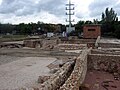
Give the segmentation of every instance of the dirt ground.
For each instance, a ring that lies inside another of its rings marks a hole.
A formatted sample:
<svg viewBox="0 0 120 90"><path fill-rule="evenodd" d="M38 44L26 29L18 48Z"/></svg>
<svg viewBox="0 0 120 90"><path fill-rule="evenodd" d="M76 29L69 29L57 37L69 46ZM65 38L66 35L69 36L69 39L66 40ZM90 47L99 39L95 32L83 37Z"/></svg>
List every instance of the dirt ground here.
<svg viewBox="0 0 120 90"><path fill-rule="evenodd" d="M115 80L112 74L110 74L106 72L101 71L97 71L93 70L94 71L88 71L83 85L89 88L90 89L82 89L85 90L120 90L120 80ZM102 86L103 84L106 85L106 88ZM109 82L107 83L102 83L104 82Z"/></svg>
<svg viewBox="0 0 120 90"><path fill-rule="evenodd" d="M0 56L0 63L1 61L0 70L0 90L9 90L21 88L27 88L32 87L36 82L37 84L38 77L43 75L47 76L45 75L50 75L49 71L50 71L46 66L55 61L56 59L57 58L45 57L18 57L4 56ZM6 62L3 61L6 60Z"/></svg>

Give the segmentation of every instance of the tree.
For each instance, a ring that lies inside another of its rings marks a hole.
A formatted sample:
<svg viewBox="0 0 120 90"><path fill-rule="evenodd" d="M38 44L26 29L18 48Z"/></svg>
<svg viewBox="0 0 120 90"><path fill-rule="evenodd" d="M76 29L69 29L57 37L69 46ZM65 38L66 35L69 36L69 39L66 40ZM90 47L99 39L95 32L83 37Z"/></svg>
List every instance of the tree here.
<svg viewBox="0 0 120 90"><path fill-rule="evenodd" d="M11 35L14 29L14 26L13 25L8 23L9 24L0 24L0 32L1 34L5 34L10 33Z"/></svg>
<svg viewBox="0 0 120 90"><path fill-rule="evenodd" d="M0 36L2 33L2 29L1 31L2 24L0 22Z"/></svg>
<svg viewBox="0 0 120 90"><path fill-rule="evenodd" d="M85 23L86 24L93 24L92 21L87 20Z"/></svg>
<svg viewBox="0 0 120 90"><path fill-rule="evenodd" d="M83 30L83 25L86 23L84 21L80 21L75 25L75 29L77 33L81 33Z"/></svg>
<svg viewBox="0 0 120 90"><path fill-rule="evenodd" d="M119 40L120 38L120 24L116 26L115 35Z"/></svg>
<svg viewBox="0 0 120 90"><path fill-rule="evenodd" d="M108 9L107 7L104 13L102 13L102 21L101 19L102 27L102 34L112 35L113 36L115 32L116 28L115 30L116 23L118 22L117 12L116 14L115 12L112 7L109 11L109 7Z"/></svg>
<svg viewBox="0 0 120 90"><path fill-rule="evenodd" d="M109 22L118 21L117 13L115 13L115 12L112 7L109 11L109 8L106 8L105 13L102 13L102 21L105 22Z"/></svg>
<svg viewBox="0 0 120 90"><path fill-rule="evenodd" d="M99 24L99 23L98 19L93 19L93 24Z"/></svg>
<svg viewBox="0 0 120 90"><path fill-rule="evenodd" d="M30 35L32 32L32 27L30 23L28 24L27 24L22 23L18 25L18 29L20 32L20 34L26 35Z"/></svg>

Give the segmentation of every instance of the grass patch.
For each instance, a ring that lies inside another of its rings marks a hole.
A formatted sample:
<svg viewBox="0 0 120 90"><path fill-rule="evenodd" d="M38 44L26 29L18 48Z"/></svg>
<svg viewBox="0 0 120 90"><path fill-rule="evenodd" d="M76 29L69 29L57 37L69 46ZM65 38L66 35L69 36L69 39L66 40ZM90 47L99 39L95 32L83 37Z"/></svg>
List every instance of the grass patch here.
<svg viewBox="0 0 120 90"><path fill-rule="evenodd" d="M2 35L1 34L0 39L1 42L6 41L18 41L26 39L27 36L25 35Z"/></svg>

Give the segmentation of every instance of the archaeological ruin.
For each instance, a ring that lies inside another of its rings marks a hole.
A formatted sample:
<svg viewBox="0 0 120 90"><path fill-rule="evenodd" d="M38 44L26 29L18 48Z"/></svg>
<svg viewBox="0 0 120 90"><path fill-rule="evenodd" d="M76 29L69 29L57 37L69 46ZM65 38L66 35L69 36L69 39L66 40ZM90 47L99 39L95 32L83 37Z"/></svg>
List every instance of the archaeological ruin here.
<svg viewBox="0 0 120 90"><path fill-rule="evenodd" d="M21 90L120 90L120 84L119 86L120 80L120 40L116 39L106 39L99 36L98 37L97 39L79 39L71 37L67 38L68 39L62 38L52 38L54 37L49 38L41 39L43 38L33 39L28 39L21 42L2 42L0 45L1 50L0 51L0 68L4 68L5 69L0 69L0 89ZM9 85L8 86L4 87L7 83ZM16 83L16 86L14 86L14 83ZM8 67L10 69L7 71ZM9 84L10 82L11 82L10 87ZM20 77L19 79L16 77ZM5 78L7 78L7 82L6 80ZM8 73L11 72L10 74Z"/></svg>

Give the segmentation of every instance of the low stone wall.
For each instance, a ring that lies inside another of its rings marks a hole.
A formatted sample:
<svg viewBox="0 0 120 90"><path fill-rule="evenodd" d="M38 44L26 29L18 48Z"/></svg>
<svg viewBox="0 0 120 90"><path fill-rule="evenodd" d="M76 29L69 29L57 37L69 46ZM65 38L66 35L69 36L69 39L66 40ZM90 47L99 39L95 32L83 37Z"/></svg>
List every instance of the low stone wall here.
<svg viewBox="0 0 120 90"><path fill-rule="evenodd" d="M100 43L99 42L98 47L107 48L120 48L120 44L108 43Z"/></svg>
<svg viewBox="0 0 120 90"><path fill-rule="evenodd" d="M39 40L24 40L24 45L25 47L36 48L38 44L39 46L41 43L41 41Z"/></svg>
<svg viewBox="0 0 120 90"><path fill-rule="evenodd" d="M103 54L116 55L120 55L120 50L107 50L103 49L105 50L101 49L100 50L96 49L93 49L92 51L91 49L91 54Z"/></svg>
<svg viewBox="0 0 120 90"><path fill-rule="evenodd" d="M95 43L87 43L87 47L89 48L93 47L91 48L95 48Z"/></svg>
<svg viewBox="0 0 120 90"><path fill-rule="evenodd" d="M37 40L24 40L24 43L25 47L36 48L38 47L42 49L48 50L53 49L59 49L60 48L65 49L63 48L68 49L80 49L84 47L85 45L89 47L94 47L94 46L96 39L82 39L68 40L53 39L47 39L41 40L43 39L39 39ZM65 45L66 44L70 44L69 45ZM70 45L71 43L73 45ZM63 45L60 44L65 44ZM58 43L59 45L57 45Z"/></svg>
<svg viewBox="0 0 120 90"><path fill-rule="evenodd" d="M50 49L57 48L55 47L59 42L59 40L57 39L54 40L54 39L49 40L45 39L46 40L42 40L42 49L49 50Z"/></svg>
<svg viewBox="0 0 120 90"><path fill-rule="evenodd" d="M120 75L120 55L114 55L100 54L90 54L88 57L88 69L92 69L99 70L107 71L111 73L119 73Z"/></svg>
<svg viewBox="0 0 120 90"><path fill-rule="evenodd" d="M95 44L96 49L98 46L99 41L100 43L100 36L98 36L96 41Z"/></svg>
<svg viewBox="0 0 120 90"><path fill-rule="evenodd" d="M60 85L61 87L63 83L64 85L64 83L67 79L71 73L73 68L74 68L74 66L75 62L71 61L73 62L68 62L59 70L53 75L49 78L51 79L49 79L42 84L41 85L42 87L38 90L56 90L60 88Z"/></svg>
<svg viewBox="0 0 120 90"><path fill-rule="evenodd" d="M61 40L60 43L73 44L84 44L91 43L95 43L96 39L75 39L71 40Z"/></svg>
<svg viewBox="0 0 120 90"><path fill-rule="evenodd" d="M84 49L88 46L85 44L58 44L59 49L64 50L78 50L81 49L79 50Z"/></svg>
<svg viewBox="0 0 120 90"><path fill-rule="evenodd" d="M27 47L34 48L38 48L39 46L39 48L47 50L52 49L56 46L55 45L59 43L59 40L57 39L53 40L55 39L47 39L41 40L43 39L40 39L36 40L24 40L24 46Z"/></svg>
<svg viewBox="0 0 120 90"><path fill-rule="evenodd" d="M70 76L65 83L59 90L79 90L80 85L82 84L86 75L87 69L87 56L90 51L91 50L84 50L81 55L77 58L75 66L73 71Z"/></svg>

